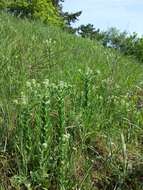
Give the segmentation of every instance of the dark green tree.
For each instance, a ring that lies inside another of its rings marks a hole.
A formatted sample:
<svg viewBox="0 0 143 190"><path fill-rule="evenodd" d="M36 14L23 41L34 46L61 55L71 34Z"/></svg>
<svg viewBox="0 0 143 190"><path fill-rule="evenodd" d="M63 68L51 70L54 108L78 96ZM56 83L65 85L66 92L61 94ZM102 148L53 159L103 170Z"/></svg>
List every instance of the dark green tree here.
<svg viewBox="0 0 143 190"><path fill-rule="evenodd" d="M78 11L80 12L73 13L69 13L67 12L63 13L64 18L67 24L68 25L69 25L70 27L71 23L75 23L78 19L78 18L82 13L82 11Z"/></svg>
<svg viewBox="0 0 143 190"><path fill-rule="evenodd" d="M82 13L82 11L78 11L80 12L70 13L66 12L62 14L63 17L65 21L66 25L66 30L67 30L71 33L76 33L77 29L78 28L75 28L71 25L74 23L78 20L79 17Z"/></svg>
<svg viewBox="0 0 143 190"><path fill-rule="evenodd" d="M64 21L66 26L65 29L70 32L73 33L77 32L76 31L76 30L77 29L72 27L72 23L75 23L78 19L79 17L82 13L82 11L79 11L74 13L64 12L63 10L63 6L64 0L52 0L53 5L57 8L59 12L61 17L62 17Z"/></svg>
<svg viewBox="0 0 143 190"><path fill-rule="evenodd" d="M95 39L99 41L101 41L104 37L103 33L101 33L99 29L96 30L92 24L89 24L85 25L81 25L78 29L78 33L81 37L86 38L90 38L91 40L95 40Z"/></svg>
<svg viewBox="0 0 143 190"><path fill-rule="evenodd" d="M65 2L63 1L65 0L52 0L53 5L57 7L61 7L61 3Z"/></svg>

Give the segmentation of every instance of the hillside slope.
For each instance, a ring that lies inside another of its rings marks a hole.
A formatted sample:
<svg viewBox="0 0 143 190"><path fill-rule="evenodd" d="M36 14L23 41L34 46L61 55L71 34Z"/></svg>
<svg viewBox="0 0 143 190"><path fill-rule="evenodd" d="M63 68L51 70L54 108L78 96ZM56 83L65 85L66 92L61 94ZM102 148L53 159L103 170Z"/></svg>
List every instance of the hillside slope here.
<svg viewBox="0 0 143 190"><path fill-rule="evenodd" d="M124 190L141 190L143 187L142 181L143 175L142 171L143 167L143 152L142 148L143 136L143 65L138 63L133 59L128 57L124 57L120 54L110 49L106 49L97 43L68 34L52 26L47 26L37 22L31 22L14 18L1 13L0 18L0 120L0 132L1 136L0 143L0 189L19 189L78 190L109 190L113 189Z"/></svg>

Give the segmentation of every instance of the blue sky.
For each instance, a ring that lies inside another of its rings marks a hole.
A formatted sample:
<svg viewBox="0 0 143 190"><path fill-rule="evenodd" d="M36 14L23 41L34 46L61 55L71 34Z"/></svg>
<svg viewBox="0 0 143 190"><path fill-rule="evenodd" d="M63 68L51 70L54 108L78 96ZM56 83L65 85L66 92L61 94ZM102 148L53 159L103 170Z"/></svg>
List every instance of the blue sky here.
<svg viewBox="0 0 143 190"><path fill-rule="evenodd" d="M63 4L65 12L66 11L73 12L75 11L82 10L83 12L79 20L78 25L83 24L85 24L89 23L94 24L95 28L99 28L103 30L105 30L110 27L116 27L122 31L126 30L127 31L131 33L136 31L139 35L143 34L143 0L66 0Z"/></svg>

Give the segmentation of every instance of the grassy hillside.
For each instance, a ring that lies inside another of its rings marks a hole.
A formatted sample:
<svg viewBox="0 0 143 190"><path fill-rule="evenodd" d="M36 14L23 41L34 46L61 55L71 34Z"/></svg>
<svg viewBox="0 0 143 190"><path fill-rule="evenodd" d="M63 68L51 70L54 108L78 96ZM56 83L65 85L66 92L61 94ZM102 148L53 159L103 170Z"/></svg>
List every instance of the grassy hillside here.
<svg viewBox="0 0 143 190"><path fill-rule="evenodd" d="M65 33L57 28L23 20L17 19L1 13L0 18L0 129L0 190L21 190L25 189L32 190L119 190L139 190L143 189L143 150L142 146L143 140L143 66L131 58L123 56L117 52L104 48L97 43L87 40Z"/></svg>

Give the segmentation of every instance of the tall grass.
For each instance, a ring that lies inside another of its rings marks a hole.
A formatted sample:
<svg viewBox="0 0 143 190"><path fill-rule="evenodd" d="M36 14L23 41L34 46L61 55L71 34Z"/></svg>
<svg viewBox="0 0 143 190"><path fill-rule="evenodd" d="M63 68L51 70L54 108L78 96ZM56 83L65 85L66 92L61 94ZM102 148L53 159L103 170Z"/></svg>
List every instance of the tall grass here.
<svg viewBox="0 0 143 190"><path fill-rule="evenodd" d="M0 28L0 89L1 93L0 100L0 132L1 136L0 143L0 189L17 189L64 190L113 190L139 190L143 189L143 185L142 181L143 175L142 171L143 167L142 152L143 102L143 66L131 58L125 57L116 52L109 49L105 49L97 43L67 34L57 28L23 20L19 20L1 13L0 18L1 23Z"/></svg>

